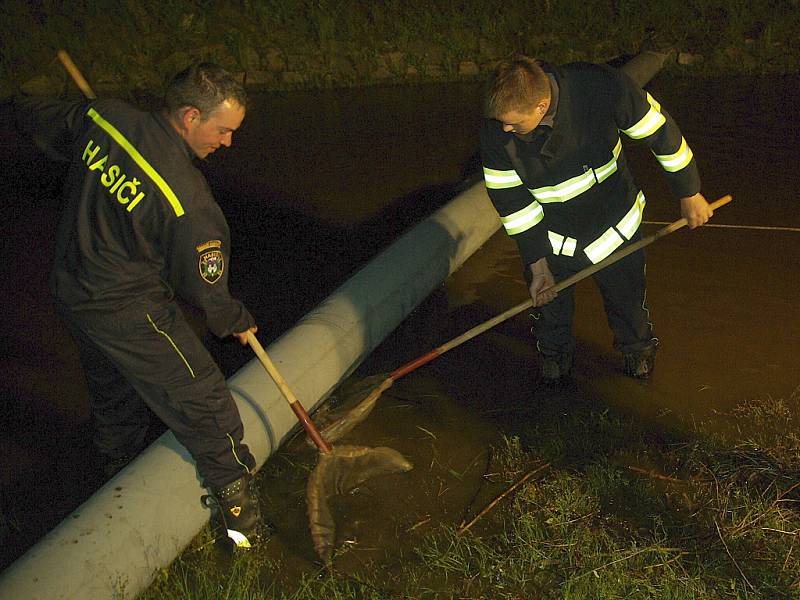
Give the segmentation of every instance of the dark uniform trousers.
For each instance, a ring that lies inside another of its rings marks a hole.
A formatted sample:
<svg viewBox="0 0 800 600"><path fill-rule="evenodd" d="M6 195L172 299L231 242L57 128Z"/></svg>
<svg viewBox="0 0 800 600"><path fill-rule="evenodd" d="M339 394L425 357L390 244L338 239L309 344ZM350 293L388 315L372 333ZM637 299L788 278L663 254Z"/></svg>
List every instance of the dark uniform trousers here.
<svg viewBox="0 0 800 600"><path fill-rule="evenodd" d="M649 312L645 304L646 286L644 251L640 249L615 263L599 271L593 275L602 297L608 322L613 334L613 344L615 349L624 353L639 352L653 344L652 325L649 320ZM555 300L534 310L533 330L539 349L543 354L572 353L573 347L572 323L574 310L574 285L558 293ZM548 264L556 282L561 281L588 266L570 257L552 255L547 257ZM621 247L637 242L641 237L638 231L631 240Z"/></svg>
<svg viewBox="0 0 800 600"><path fill-rule="evenodd" d="M140 450L148 424L148 416L143 402L167 425L196 461L197 469L206 486L219 489L255 467L255 460L243 440L243 427L239 413L219 368L187 322L175 302L151 303L141 301L115 313L62 309L62 314L78 346L88 385L95 428L95 444L102 455L113 458Z"/></svg>

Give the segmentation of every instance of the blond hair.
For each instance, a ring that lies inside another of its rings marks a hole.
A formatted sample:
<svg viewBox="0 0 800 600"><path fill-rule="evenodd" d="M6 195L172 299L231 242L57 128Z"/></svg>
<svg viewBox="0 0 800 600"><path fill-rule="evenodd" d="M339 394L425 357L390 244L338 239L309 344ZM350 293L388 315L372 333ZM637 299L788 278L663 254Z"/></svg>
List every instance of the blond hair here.
<svg viewBox="0 0 800 600"><path fill-rule="evenodd" d="M488 83L485 99L485 115L489 118L498 118L502 115L512 111L523 112L530 110L542 101L550 97L550 87L548 78L540 65L536 60L526 56L520 55L499 62Z"/></svg>

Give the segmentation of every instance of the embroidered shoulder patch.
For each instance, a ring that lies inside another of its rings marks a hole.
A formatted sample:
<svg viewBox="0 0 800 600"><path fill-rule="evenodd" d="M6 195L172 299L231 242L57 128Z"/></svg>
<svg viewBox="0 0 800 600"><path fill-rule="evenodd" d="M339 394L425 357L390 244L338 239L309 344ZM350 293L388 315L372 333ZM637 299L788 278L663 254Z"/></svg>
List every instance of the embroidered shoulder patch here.
<svg viewBox="0 0 800 600"><path fill-rule="evenodd" d="M204 281L213 285L220 279L224 271L224 258L221 250L212 249L204 252L200 255L198 265L200 274Z"/></svg>
<svg viewBox="0 0 800 600"><path fill-rule="evenodd" d="M206 242L195 247L197 251L199 253L205 252L203 251L213 248L221 248L221 240L210 240Z"/></svg>

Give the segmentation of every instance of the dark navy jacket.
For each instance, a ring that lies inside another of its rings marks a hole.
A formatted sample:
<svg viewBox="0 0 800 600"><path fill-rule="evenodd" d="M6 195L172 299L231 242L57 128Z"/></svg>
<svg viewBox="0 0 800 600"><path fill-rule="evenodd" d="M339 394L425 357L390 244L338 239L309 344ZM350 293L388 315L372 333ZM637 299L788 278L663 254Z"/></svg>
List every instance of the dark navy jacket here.
<svg viewBox="0 0 800 600"><path fill-rule="evenodd" d="M621 133L647 143L665 171L670 188L677 199L700 192L700 180L695 160L676 123L651 95L640 88L622 72L603 66L585 63L576 63L557 68L542 66L558 83L558 96L553 127L538 126L531 141L523 141L512 133L503 131L500 121L486 118L481 133L481 148L485 179L489 195L507 231L517 241L524 264L529 264L551 254L573 257L582 263L597 263L633 236L642 220L644 195L635 183L622 150Z"/></svg>
<svg viewBox="0 0 800 600"><path fill-rule="evenodd" d="M52 156L70 162L63 193L63 210L58 231L52 281L53 291L60 302L70 310L120 311L142 301L158 304L171 302L176 295L204 311L210 331L221 337L248 329L255 323L246 308L229 294L230 238L228 225L201 172L194 166L192 150L162 115L140 111L115 99L68 103L33 97L19 97L15 99L18 126Z"/></svg>

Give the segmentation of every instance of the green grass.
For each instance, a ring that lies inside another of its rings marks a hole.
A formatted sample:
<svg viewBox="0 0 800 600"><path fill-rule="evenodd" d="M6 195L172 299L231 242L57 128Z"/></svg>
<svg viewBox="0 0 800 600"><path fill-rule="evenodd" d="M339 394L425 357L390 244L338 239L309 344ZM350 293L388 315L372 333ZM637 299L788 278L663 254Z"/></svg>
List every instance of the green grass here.
<svg viewBox="0 0 800 600"><path fill-rule="evenodd" d="M605 61L638 51L648 30L655 32L654 43L703 58L683 67L675 63L666 68L704 75L795 73L800 69L800 7L797 0L704 0L642 3L629 0L591 0L587 2L447 0L432 3L421 0L338 0L238 0L222 3L202 0L69 2L6 0L0 27L0 81L5 96L32 77L45 75L66 90L66 78L54 58L57 48L66 48L97 89L124 92L145 91L159 95L166 79L193 58L211 59L236 72L262 73L262 87L273 90L301 87L354 86L388 82L376 75L389 54L399 55L402 66L388 81L406 82L406 67L415 67L420 77L439 80L459 79L458 63L467 60L487 68L496 60L513 52L524 52L557 63L579 60ZM280 68L269 64L269 55L278 53L287 64ZM296 75L283 77L287 69Z"/></svg>

